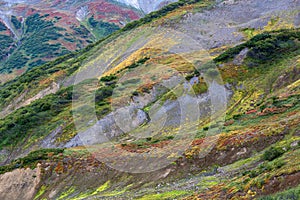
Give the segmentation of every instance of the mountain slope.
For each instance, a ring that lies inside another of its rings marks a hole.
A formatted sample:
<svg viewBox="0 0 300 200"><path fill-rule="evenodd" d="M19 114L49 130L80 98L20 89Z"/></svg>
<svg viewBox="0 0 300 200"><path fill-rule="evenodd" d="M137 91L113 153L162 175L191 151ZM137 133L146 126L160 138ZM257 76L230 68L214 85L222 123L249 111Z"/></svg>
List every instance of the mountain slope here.
<svg viewBox="0 0 300 200"><path fill-rule="evenodd" d="M299 45L298 3L293 1L260 1L251 0L219 3L212 1L191 2L187 5L174 4L137 22L130 24L121 31L79 52L67 55L47 64L29 71L15 80L2 85L0 94L3 118L0 124L1 135L2 161L8 165L1 167L3 183L15 184L13 191L21 190L10 178L16 173L20 178L17 183L23 183L27 177L37 174L20 193L33 194L27 199L74 199L111 198L172 199L182 197L189 199L221 199L242 198L249 199L296 187L276 196L293 195L297 199L299 184ZM14 198L8 188L2 186L2 199ZM36 170L26 171L27 166ZM140 154L145 160L140 163ZM26 155L33 150L39 151ZM45 150L40 148L57 148ZM58 147L68 148L63 150Z"/></svg>
<svg viewBox="0 0 300 200"><path fill-rule="evenodd" d="M36 161L36 155L44 155L38 152L27 157L26 162L16 161L21 167L30 166L35 166L37 162L41 163L38 169L42 172L41 181L42 186L37 194L37 198L49 197L54 198L78 199L85 198L107 198L111 197L120 199L141 197L145 199L166 199L189 195L188 191L200 193L194 196L204 199L216 198L220 199L238 197L249 199L253 196L271 194L299 184L299 164L298 160L299 156L299 75L293 76L295 70L299 70L299 56L288 55L280 62L276 61L264 61L255 68L249 68L246 63L240 66L242 71L249 70L246 74L241 74L234 79L243 78L245 89L236 91L232 99L233 103L237 102L238 98L242 97L244 104L235 104L234 108L228 109L227 120L217 143L212 151L205 158L197 157L201 154L203 135L207 129L204 127L199 129L190 149L186 151L183 157L166 167L156 171L147 173L147 180L144 175L121 172L110 168L98 161L97 152L91 152L81 148L65 150L63 154L56 157L54 149L49 149L48 152L54 152L49 158L47 153ZM258 95L254 93L265 90L265 77L273 76L274 70L279 71L280 68L285 69L284 75L277 78L269 94L262 99L257 99ZM123 143L127 149L134 152L144 152L154 140L139 140L140 146L135 146L130 142ZM225 62L222 72L236 74L232 61ZM12 170L16 164L14 163L1 169L4 170ZM218 60L235 49L230 49L216 59ZM259 69L267 66L271 69L262 73ZM297 195L296 189L285 193ZM286 67L287 62L297 64ZM250 87L260 88L253 92ZM62 181L67 177L71 177L66 182ZM251 106L256 100L260 100L255 105ZM286 35L285 31L279 34ZM281 178L283 182L277 182ZM243 96L237 92L242 92ZM289 180L289 185L285 184Z"/></svg>

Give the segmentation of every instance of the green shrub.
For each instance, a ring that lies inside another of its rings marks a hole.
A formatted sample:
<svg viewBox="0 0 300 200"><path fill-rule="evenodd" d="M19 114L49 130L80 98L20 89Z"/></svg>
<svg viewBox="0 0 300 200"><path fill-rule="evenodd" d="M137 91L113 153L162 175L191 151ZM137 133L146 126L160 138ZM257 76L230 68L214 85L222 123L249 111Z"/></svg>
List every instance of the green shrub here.
<svg viewBox="0 0 300 200"><path fill-rule="evenodd" d="M9 59L5 62L5 67L1 69L0 67L0 72L9 72L13 69L19 69L25 67L26 64L29 59L27 57L20 53L15 53L11 55Z"/></svg>
<svg viewBox="0 0 300 200"><path fill-rule="evenodd" d="M100 81L107 82L117 79L117 76L116 76L112 74L108 76L106 76L101 78Z"/></svg>
<svg viewBox="0 0 300 200"><path fill-rule="evenodd" d="M15 47L14 46L14 42L12 38L12 37L4 35L0 35L0 61L5 59L6 57L7 59L7 54L12 52L13 51ZM0 63L0 73L1 71L1 61ZM1 26L0 24L0 28L1 30ZM9 51L8 53L8 49L10 49Z"/></svg>
<svg viewBox="0 0 300 200"><path fill-rule="evenodd" d="M7 29L7 28L1 21L0 23L0 31L6 31Z"/></svg>
<svg viewBox="0 0 300 200"><path fill-rule="evenodd" d="M208 87L206 83L205 82L201 82L196 84L195 84L192 86L194 94L197 95L203 94L204 93L208 91Z"/></svg>
<svg viewBox="0 0 300 200"><path fill-rule="evenodd" d="M271 161L275 159L276 158L280 157L284 152L285 151L281 148L277 147L271 147L271 148L265 151L263 155L263 159L266 160Z"/></svg>
<svg viewBox="0 0 300 200"><path fill-rule="evenodd" d="M16 29L20 29L21 27L21 22L16 18L17 17L13 15L12 17L11 15L11 21Z"/></svg>
<svg viewBox="0 0 300 200"><path fill-rule="evenodd" d="M248 41L235 47L229 49L214 59L215 62L226 62L232 59L242 51L243 49L248 48L249 50L247 54L247 59L249 64L254 66L272 60L278 59L285 55L293 52L299 49L299 38L300 40L299 27L298 29L284 30L275 31L266 33L259 34L255 36Z"/></svg>
<svg viewBox="0 0 300 200"><path fill-rule="evenodd" d="M75 34L80 35L84 38L88 38L90 34L89 30L84 26L82 25L78 26L80 27L73 27L73 29L75 32Z"/></svg>
<svg viewBox="0 0 300 200"><path fill-rule="evenodd" d="M208 125L207 127L203 127L204 132L205 131L208 131L209 129Z"/></svg>
<svg viewBox="0 0 300 200"><path fill-rule="evenodd" d="M110 85L112 86L106 86L102 87L96 91L95 96L95 102L98 103L104 100L109 97L111 97L113 93L114 85Z"/></svg>
<svg viewBox="0 0 300 200"><path fill-rule="evenodd" d="M106 22L102 21L96 21L93 16L88 19L88 22L93 29L94 30L97 32L99 37L104 37L111 34L112 33L120 29L120 27L113 23Z"/></svg>
<svg viewBox="0 0 300 200"><path fill-rule="evenodd" d="M132 69L142 65L148 60L151 58L146 57L144 58L143 58L132 64L126 67L127 68Z"/></svg>
<svg viewBox="0 0 300 200"><path fill-rule="evenodd" d="M233 119L236 120L240 119L242 115L243 114L235 114L234 116L233 114Z"/></svg>
<svg viewBox="0 0 300 200"><path fill-rule="evenodd" d="M134 96L138 96L139 94L139 92L137 91L135 91L131 94Z"/></svg>

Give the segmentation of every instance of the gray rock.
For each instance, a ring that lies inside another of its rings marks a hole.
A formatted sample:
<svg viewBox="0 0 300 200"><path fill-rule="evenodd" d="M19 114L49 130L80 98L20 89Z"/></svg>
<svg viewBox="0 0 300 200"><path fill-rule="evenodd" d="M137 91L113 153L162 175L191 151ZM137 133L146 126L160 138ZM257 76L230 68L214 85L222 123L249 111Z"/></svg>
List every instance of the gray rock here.
<svg viewBox="0 0 300 200"><path fill-rule="evenodd" d="M250 49L246 48L244 49L237 55L235 57L233 61L233 64L237 65L241 65L246 57L248 52L250 51L248 50Z"/></svg>
<svg viewBox="0 0 300 200"><path fill-rule="evenodd" d="M52 148L59 147L59 144L55 144L57 143L55 142L58 135L62 133L63 129L60 125L58 128L53 131L41 141L40 146L42 148Z"/></svg>

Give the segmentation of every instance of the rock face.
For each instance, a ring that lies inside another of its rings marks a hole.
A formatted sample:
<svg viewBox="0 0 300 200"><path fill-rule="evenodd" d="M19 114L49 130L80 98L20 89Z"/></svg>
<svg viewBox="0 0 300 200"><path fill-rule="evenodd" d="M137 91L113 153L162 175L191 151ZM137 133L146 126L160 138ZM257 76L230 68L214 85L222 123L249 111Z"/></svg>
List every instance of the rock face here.
<svg viewBox="0 0 300 200"><path fill-rule="evenodd" d="M0 199L7 200L20 200L18 199L26 200L32 200L36 192L36 188L38 188L38 185L40 181L40 172L39 168L37 168L33 170L29 169L17 169L11 172L8 172L2 175L0 175Z"/></svg>
<svg viewBox="0 0 300 200"><path fill-rule="evenodd" d="M246 57L249 50L250 49L246 48L244 49L237 55L233 61L233 64L237 65L241 65Z"/></svg>
<svg viewBox="0 0 300 200"><path fill-rule="evenodd" d="M88 145L93 145L107 142L111 139L119 136L125 133L129 133L143 124L147 124L147 129L140 130L140 134L144 137L148 136L150 137L153 132L169 127L178 127L183 123L187 123L191 121L195 121L200 117L205 117L216 114L216 111L224 110L232 92L216 82L212 82L209 86L208 92L197 96L193 95L185 94L181 96L178 96L176 100L167 100L163 103L158 99L159 93L156 91L158 86L153 88L147 98L144 96L136 96L129 106L122 106L98 121L91 127L84 131L79 133L64 146L68 148L77 146ZM148 112L148 113L141 109L150 104L152 104ZM186 121L185 116L189 116L190 119ZM176 80L176 77L171 78Z"/></svg>

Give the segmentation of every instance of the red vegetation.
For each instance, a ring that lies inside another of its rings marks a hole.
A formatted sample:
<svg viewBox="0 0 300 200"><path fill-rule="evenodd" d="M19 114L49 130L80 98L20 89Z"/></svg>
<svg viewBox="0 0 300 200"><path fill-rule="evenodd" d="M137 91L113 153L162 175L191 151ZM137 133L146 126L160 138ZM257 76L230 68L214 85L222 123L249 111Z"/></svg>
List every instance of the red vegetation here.
<svg viewBox="0 0 300 200"><path fill-rule="evenodd" d="M234 120L232 119L230 120L225 122L224 125L224 126L228 126L234 124Z"/></svg>
<svg viewBox="0 0 300 200"><path fill-rule="evenodd" d="M148 143L144 143L143 146L144 147L141 147L136 144L124 144L118 145L118 148L120 148L129 152L134 153L143 153L151 151L151 147L154 148L162 148L168 145L171 141L160 141L160 142L152 144Z"/></svg>
<svg viewBox="0 0 300 200"><path fill-rule="evenodd" d="M257 110L255 109L251 110L250 110L246 112L246 114L250 114L257 113Z"/></svg>
<svg viewBox="0 0 300 200"><path fill-rule="evenodd" d="M193 141L191 145L193 146L197 146L201 145L204 141L204 139L197 139Z"/></svg>
<svg viewBox="0 0 300 200"><path fill-rule="evenodd" d="M274 107L270 108L266 108L261 112L257 113L258 116L262 116L270 114L276 114L284 112L288 109L286 108L281 108Z"/></svg>
<svg viewBox="0 0 300 200"><path fill-rule="evenodd" d="M114 16L118 18L118 20L124 20L127 18L129 18L131 20L136 20L140 18L140 16L135 12L127 8L123 8L114 4L108 2L101 0L103 1L90 2L88 5L91 11L91 13L95 14L97 20L98 19L102 19L103 16L106 18L109 16L111 17ZM104 13L104 15L101 16L101 14L98 17L98 13Z"/></svg>

